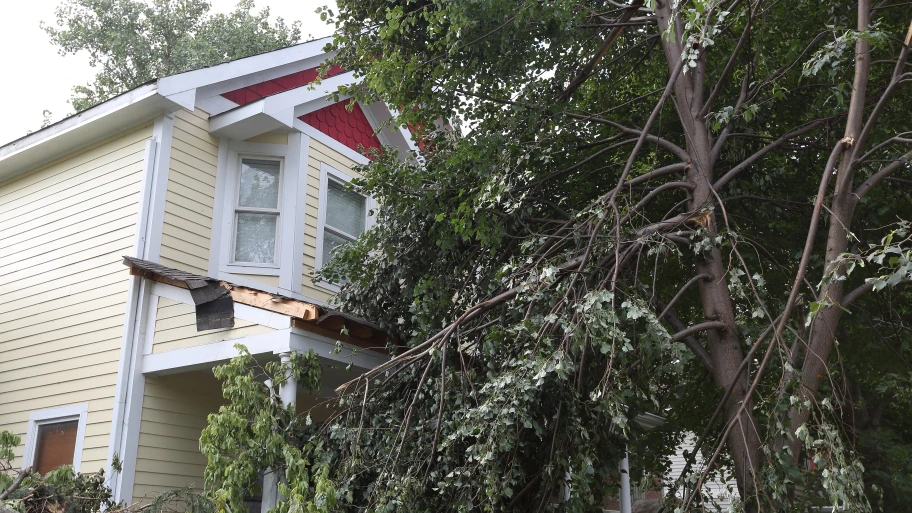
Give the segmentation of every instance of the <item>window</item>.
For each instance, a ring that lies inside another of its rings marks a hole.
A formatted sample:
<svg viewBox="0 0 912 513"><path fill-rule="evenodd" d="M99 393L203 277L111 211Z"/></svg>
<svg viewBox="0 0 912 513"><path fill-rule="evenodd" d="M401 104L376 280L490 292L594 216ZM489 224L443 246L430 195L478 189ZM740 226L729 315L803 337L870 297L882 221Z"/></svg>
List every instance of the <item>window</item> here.
<svg viewBox="0 0 912 513"><path fill-rule="evenodd" d="M326 201L326 217L324 225L323 250L323 262L328 262L331 257L332 251L338 247L357 238L365 230L367 205L367 198L349 189L342 183L333 178L328 178Z"/></svg>
<svg viewBox="0 0 912 513"><path fill-rule="evenodd" d="M72 465L78 473L80 465L84 432L87 413L87 404L82 404L31 412L26 440L26 448L23 467L31 466L42 475L63 465Z"/></svg>
<svg viewBox="0 0 912 513"><path fill-rule="evenodd" d="M232 255L232 262L249 265L278 266L278 239L280 222L280 194L282 183L282 161L258 158L240 158L235 207L234 230L234 239Z"/></svg>
<svg viewBox="0 0 912 513"><path fill-rule="evenodd" d="M258 287L272 287L271 292L293 295L301 292L305 233L300 227L305 225L306 174L309 139L301 133L292 133L287 136L288 144L236 141L223 137L220 141L213 214L208 273L211 277L241 283L249 278L240 275L274 276L278 278L278 284L271 279L260 282L254 279L251 283Z"/></svg>
<svg viewBox="0 0 912 513"><path fill-rule="evenodd" d="M72 465L74 457L78 427L78 420L47 423L38 426L37 437L34 459L34 470L43 475L49 471L64 465Z"/></svg>
<svg viewBox="0 0 912 513"><path fill-rule="evenodd" d="M334 250L356 239L368 226L371 219L369 213L371 205L371 199L350 189L347 184L349 178L324 163L321 170L321 200L319 208L319 222L318 231L316 267L321 267L331 259Z"/></svg>

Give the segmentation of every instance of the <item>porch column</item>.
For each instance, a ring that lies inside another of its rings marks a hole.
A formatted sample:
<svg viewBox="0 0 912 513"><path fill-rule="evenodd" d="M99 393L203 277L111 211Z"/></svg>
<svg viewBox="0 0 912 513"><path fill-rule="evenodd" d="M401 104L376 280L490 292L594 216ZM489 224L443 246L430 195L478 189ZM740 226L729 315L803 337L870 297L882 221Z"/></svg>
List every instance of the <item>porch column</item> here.
<svg viewBox="0 0 912 513"><path fill-rule="evenodd" d="M620 465L621 474L620 479L620 495L619 499L620 505L620 513L631 513L631 492L630 487L629 464L627 454L625 450L625 457L621 460Z"/></svg>
<svg viewBox="0 0 912 513"><path fill-rule="evenodd" d="M261 512L265 513L269 509L275 506L281 497L278 488L281 478L278 474L267 469L263 484ZM292 405L296 404L297 384L295 376L289 371L284 382L279 388L279 397L283 406ZM285 352L280 354L280 359L283 364L289 364L291 357L290 352Z"/></svg>

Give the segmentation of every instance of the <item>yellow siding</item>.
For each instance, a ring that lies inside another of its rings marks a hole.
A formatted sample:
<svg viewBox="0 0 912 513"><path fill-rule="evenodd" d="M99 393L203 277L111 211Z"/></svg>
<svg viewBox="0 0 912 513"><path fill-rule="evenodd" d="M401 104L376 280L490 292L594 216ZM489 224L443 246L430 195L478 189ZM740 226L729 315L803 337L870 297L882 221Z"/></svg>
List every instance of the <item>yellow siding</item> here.
<svg viewBox="0 0 912 513"><path fill-rule="evenodd" d="M129 277L120 257L132 251L138 214L145 145L151 134L151 123L15 178L0 185L0 369L0 428L21 435L24 444L14 450L18 461L22 456L29 415L32 411L81 403L89 403L81 469L91 472L103 468L106 464Z"/></svg>
<svg viewBox="0 0 912 513"><path fill-rule="evenodd" d="M221 396L218 383L208 370L183 374L146 378L133 496L136 502L168 490L192 485L197 489L202 489L206 459L199 450L199 440L202 429L207 425L207 415L218 411L219 406L225 403Z"/></svg>
<svg viewBox="0 0 912 513"><path fill-rule="evenodd" d="M211 330L200 332L196 331L196 320L194 307L165 298L160 298L157 313L152 353L160 353L200 345L235 339L252 335L273 331L274 329L245 321L235 316L235 327L230 329Z"/></svg>
<svg viewBox="0 0 912 513"><path fill-rule="evenodd" d="M357 163L335 150L311 138L309 152L307 178L305 229L302 287L301 293L308 296L321 301L328 301L334 294L313 281L313 272L315 263L319 200L320 196L320 174L321 164L324 163L343 173L356 177L361 176L351 170Z"/></svg>
<svg viewBox="0 0 912 513"><path fill-rule="evenodd" d="M209 254L219 140L208 133L208 114L198 110L192 113L181 109L175 116L162 238L160 264L206 276L208 271Z"/></svg>

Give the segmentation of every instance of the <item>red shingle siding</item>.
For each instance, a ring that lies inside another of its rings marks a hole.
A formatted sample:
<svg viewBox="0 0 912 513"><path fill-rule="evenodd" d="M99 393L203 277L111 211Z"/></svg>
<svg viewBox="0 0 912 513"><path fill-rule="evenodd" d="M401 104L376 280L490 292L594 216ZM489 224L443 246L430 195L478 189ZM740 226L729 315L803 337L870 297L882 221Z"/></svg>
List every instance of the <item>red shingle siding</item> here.
<svg viewBox="0 0 912 513"><path fill-rule="evenodd" d="M361 145L366 149L383 147L378 138L374 135L374 131L367 119L360 106L356 102L350 113L346 108L351 100L345 100L304 115L299 118L306 123L314 127L357 152Z"/></svg>
<svg viewBox="0 0 912 513"><path fill-rule="evenodd" d="M281 77L224 93L221 96L240 105L244 105L268 96L299 87L310 83L317 79L318 68L312 68ZM342 68L338 66L332 66L323 78L325 79L344 72Z"/></svg>

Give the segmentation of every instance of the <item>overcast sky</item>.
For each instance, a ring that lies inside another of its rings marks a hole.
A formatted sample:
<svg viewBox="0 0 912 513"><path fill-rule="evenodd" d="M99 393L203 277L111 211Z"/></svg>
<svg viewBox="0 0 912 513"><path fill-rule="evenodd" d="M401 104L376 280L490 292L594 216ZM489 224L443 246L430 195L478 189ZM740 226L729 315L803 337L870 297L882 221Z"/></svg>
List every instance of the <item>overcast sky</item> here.
<svg viewBox="0 0 912 513"><path fill-rule="evenodd" d="M62 0L21 0L4 2L4 12L0 19L0 48L4 49L2 62L6 71L0 79L0 145L18 138L41 127L43 109L51 110L53 122L74 113L67 101L74 86L91 82L95 73L88 63L88 56L83 54L60 56L48 37L39 27L41 21L55 23L54 9ZM281 16L287 21L301 20L304 39L329 35L332 29L321 21L314 11L321 5L335 4L335 0L256 0L257 8L270 7L272 16ZM214 12L230 12L238 0L210 0Z"/></svg>

